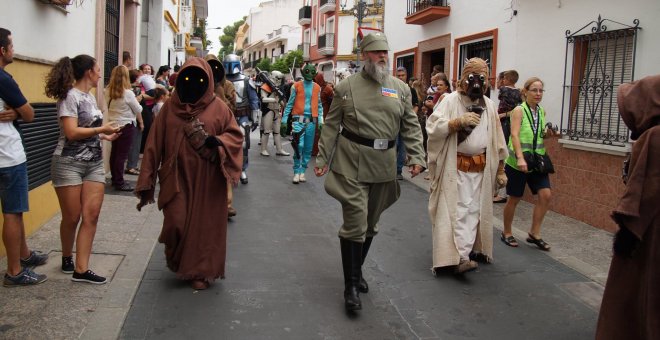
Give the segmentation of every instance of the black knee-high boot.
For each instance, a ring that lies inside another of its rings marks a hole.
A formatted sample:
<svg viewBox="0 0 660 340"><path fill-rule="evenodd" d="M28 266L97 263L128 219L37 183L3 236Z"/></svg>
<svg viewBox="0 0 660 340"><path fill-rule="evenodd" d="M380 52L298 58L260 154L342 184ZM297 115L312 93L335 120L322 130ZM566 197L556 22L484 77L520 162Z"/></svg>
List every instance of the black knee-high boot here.
<svg viewBox="0 0 660 340"><path fill-rule="evenodd" d="M340 238L340 241L345 288L344 295L346 309L350 311L360 310L362 306L360 301L358 288L361 276L361 270L362 250L363 244L358 242L351 241L346 239Z"/></svg>
<svg viewBox="0 0 660 340"><path fill-rule="evenodd" d="M367 256L369 249L373 240L373 237L366 237L365 242L364 242L362 247L361 264L364 265L365 260ZM360 293L368 293L369 288L367 283L361 274L358 289Z"/></svg>

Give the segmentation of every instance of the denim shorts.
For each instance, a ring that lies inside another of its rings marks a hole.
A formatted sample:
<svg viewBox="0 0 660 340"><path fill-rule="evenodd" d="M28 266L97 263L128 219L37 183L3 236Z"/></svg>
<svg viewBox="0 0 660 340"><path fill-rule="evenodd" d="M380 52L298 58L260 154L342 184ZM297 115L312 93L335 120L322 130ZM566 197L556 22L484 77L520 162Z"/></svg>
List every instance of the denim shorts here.
<svg viewBox="0 0 660 340"><path fill-rule="evenodd" d="M0 168L0 202L2 206L2 212L9 214L16 214L29 211L28 194L28 185L27 166L25 161L24 163L10 167Z"/></svg>
<svg viewBox="0 0 660 340"><path fill-rule="evenodd" d="M78 161L71 158L54 155L51 164L51 179L54 187L72 186L79 185L86 181L105 183L105 172L102 160L89 162L87 161Z"/></svg>

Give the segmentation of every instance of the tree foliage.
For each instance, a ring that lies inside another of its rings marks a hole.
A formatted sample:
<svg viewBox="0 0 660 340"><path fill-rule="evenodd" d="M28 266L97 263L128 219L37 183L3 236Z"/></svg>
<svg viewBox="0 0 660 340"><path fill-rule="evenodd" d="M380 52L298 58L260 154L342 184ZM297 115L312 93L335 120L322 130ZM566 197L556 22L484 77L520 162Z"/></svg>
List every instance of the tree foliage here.
<svg viewBox="0 0 660 340"><path fill-rule="evenodd" d="M285 57L279 59L274 63L272 65L272 70L277 70L281 72L286 74L291 72L291 69L301 67L303 63L302 52L298 50L294 50L288 52ZM295 59L295 65L293 64Z"/></svg>
<svg viewBox="0 0 660 340"><path fill-rule="evenodd" d="M256 66L260 71L265 71L269 72L272 71L272 65L273 65L270 59L271 58L262 58Z"/></svg>
<svg viewBox="0 0 660 340"><path fill-rule="evenodd" d="M246 18L245 15L242 19L237 21L230 25L226 26L223 30L223 35L220 36L219 39L221 46L217 56L221 57L228 54L234 53L234 41L239 28L245 22Z"/></svg>

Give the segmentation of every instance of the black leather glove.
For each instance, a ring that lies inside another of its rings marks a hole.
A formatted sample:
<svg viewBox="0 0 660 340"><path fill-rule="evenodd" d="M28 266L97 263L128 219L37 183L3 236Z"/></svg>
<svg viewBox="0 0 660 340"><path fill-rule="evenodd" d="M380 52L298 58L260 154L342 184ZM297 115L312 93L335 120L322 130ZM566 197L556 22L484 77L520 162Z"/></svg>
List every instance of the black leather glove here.
<svg viewBox="0 0 660 340"><path fill-rule="evenodd" d="M205 140L205 146L209 148L213 148L222 146L223 145L221 141L217 138L214 136L207 136L207 138Z"/></svg>
<svg viewBox="0 0 660 340"><path fill-rule="evenodd" d="M631 231L626 228L621 228L615 235L613 246L614 253L622 257L627 258L632 257L632 254L639 244L640 240Z"/></svg>

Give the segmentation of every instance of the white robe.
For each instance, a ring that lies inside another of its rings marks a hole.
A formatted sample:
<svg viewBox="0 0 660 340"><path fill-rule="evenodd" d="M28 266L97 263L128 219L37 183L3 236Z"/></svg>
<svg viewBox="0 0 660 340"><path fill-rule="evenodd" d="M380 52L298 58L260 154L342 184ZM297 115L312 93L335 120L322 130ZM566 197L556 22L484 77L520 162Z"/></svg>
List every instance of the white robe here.
<svg viewBox="0 0 660 340"><path fill-rule="evenodd" d="M433 240L433 268L455 265L459 263L460 257L454 238L454 231L457 221L457 178L458 174L456 158L457 150L457 134L449 132L448 122L466 112L465 104L470 102L469 98L465 97L461 100L461 93L453 92L445 97L427 120L426 128L428 135L428 168L431 175L431 184L429 204L428 208L433 230L432 236ZM493 238L492 233L492 216L493 212L492 203L493 192L496 188L496 178L497 168L500 160L504 160L508 155L507 149L495 105L489 98L484 97L487 108L482 115L482 119L486 119L488 123L487 131L489 144L486 149L486 157L487 165L484 170L481 190L479 199L481 203L480 216L480 221L473 249L491 258Z"/></svg>

